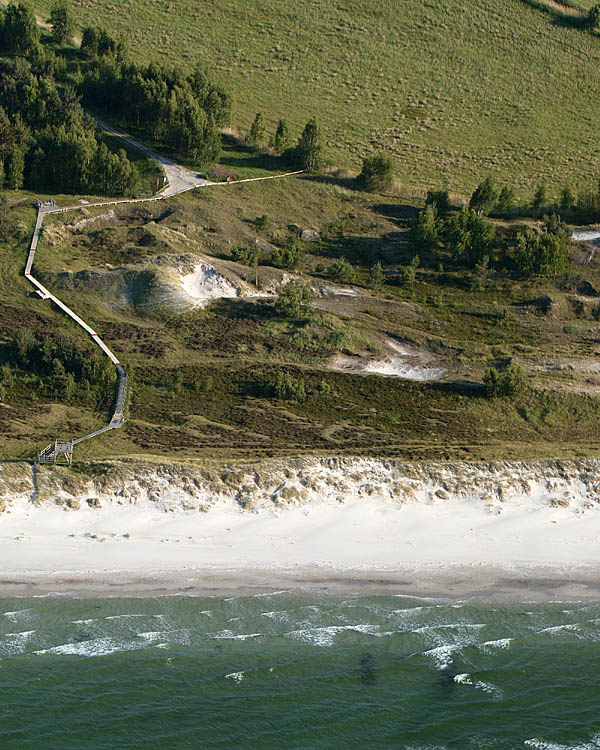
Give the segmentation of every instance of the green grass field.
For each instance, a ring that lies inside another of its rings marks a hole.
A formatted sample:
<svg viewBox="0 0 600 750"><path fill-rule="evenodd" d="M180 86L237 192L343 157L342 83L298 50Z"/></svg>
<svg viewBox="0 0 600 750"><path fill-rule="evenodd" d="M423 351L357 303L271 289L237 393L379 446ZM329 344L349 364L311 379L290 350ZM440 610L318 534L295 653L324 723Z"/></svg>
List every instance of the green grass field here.
<svg viewBox="0 0 600 750"><path fill-rule="evenodd" d="M514 185L521 196L529 195L538 181L544 180L556 191L564 182L577 186L595 181L598 177L600 124L592 109L600 94L600 39L589 32L562 24L560 18L519 0L408 0L401 4L387 0L343 0L332 5L300 0L292 5L282 0L241 0L235 4L160 0L79 0L73 4L80 25L99 22L112 32L124 34L136 59L192 68L198 61L214 72L214 76L235 94L236 104L232 125L244 133L257 110L262 110L273 129L278 118L286 117L298 132L311 114L317 115L326 135L329 158L334 165L359 169L361 157L380 148L394 155L400 182L422 187L443 186L468 194L487 173ZM52 0L38 0L35 7L41 15L47 14Z"/></svg>

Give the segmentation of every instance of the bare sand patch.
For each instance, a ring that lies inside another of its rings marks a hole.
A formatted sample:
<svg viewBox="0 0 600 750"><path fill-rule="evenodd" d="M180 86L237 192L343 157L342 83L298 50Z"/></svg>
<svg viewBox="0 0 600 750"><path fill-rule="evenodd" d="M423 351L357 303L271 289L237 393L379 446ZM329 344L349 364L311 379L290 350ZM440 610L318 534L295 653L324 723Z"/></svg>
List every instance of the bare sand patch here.
<svg viewBox="0 0 600 750"><path fill-rule="evenodd" d="M396 377L419 381L429 381L443 379L448 372L443 368L430 366L437 360L431 352L415 346L386 339L384 343L388 351L384 356L378 355L371 356L349 355L340 354L335 356L331 363L332 369L342 371L366 374L379 374L391 377Z"/></svg>

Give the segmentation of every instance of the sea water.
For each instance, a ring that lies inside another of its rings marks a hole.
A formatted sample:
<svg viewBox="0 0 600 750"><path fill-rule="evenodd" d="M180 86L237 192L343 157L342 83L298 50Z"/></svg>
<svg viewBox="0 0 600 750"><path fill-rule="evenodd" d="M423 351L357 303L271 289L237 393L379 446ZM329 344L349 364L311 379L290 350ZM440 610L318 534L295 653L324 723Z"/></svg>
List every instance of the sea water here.
<svg viewBox="0 0 600 750"><path fill-rule="evenodd" d="M522 604L480 604L386 596L318 596L300 591L235 597L176 597L112 599L24 598L0 600L0 748L46 750L121 749L318 750L389 748L412 750L455 748L566 750L600 748L600 604L580 603Z"/></svg>

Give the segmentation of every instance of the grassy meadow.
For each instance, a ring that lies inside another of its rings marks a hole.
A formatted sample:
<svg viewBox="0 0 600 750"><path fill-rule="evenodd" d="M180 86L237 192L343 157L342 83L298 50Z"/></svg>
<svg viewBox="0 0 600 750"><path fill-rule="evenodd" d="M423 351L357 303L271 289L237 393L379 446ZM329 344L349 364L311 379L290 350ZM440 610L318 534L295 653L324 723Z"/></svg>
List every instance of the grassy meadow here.
<svg viewBox="0 0 600 750"><path fill-rule="evenodd" d="M468 194L486 174L514 185L520 196L528 196L542 179L555 191L566 182L576 187L598 179L600 125L592 107L600 96L600 37L571 24L567 13L545 11L524 0L407 0L400 4L391 0L343 0L325 5L308 0L289 3L284 0L240 0L234 4L184 0L75 0L72 4L80 26L96 22L126 38L136 61L157 61L190 69L199 62L212 71L216 79L234 93L236 101L232 126L245 133L256 111L261 109L273 130L279 117L287 118L297 132L313 113L325 131L329 159L334 166L358 169L362 157L381 148L394 156L400 183L420 187L445 187ZM36 0L38 14L48 14L52 0Z"/></svg>

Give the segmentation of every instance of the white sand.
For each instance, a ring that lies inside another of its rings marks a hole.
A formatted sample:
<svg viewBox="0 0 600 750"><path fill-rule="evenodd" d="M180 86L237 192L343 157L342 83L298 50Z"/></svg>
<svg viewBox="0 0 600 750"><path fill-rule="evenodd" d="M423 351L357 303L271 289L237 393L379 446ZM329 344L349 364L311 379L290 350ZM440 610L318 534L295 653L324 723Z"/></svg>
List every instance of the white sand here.
<svg viewBox="0 0 600 750"><path fill-rule="evenodd" d="M216 271L213 267L207 264L198 264L192 273L183 275L180 278L181 285L185 293L197 304L201 304L213 299L224 298L231 298L239 296L239 289L235 286L224 276Z"/></svg>
<svg viewBox="0 0 600 750"><path fill-rule="evenodd" d="M256 571L267 586L285 571L293 584L295 570L344 575L369 574L412 571L408 590L455 591L442 580L452 569L461 571L458 578L469 578L468 590L497 584L498 578L538 576L541 569L564 582L584 578L592 567L592 575L580 592L589 597L589 582L594 580L600 540L600 508L550 507L541 493L505 503L497 516L478 500L452 499L394 505L382 498L352 499L343 503L331 501L269 511L245 512L233 503L221 503L206 513L191 511L161 512L151 503L69 511L52 504L39 507L19 501L0 520L0 542L2 573L0 583L24 574L27 580L53 581L48 590L60 589L65 576L87 575L115 580L124 572L166 580L172 574L207 570L217 580L225 571ZM492 569L492 579L481 575L481 571Z"/></svg>
<svg viewBox="0 0 600 750"><path fill-rule="evenodd" d="M368 357L341 355L336 355L331 364L332 368L336 370L364 373L379 374L391 377L396 377L418 381L440 380L446 376L447 372L444 368L428 366L436 360L432 353L420 348L407 344L403 344L387 338L384 342L389 351L384 357Z"/></svg>

